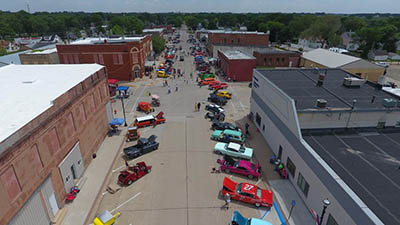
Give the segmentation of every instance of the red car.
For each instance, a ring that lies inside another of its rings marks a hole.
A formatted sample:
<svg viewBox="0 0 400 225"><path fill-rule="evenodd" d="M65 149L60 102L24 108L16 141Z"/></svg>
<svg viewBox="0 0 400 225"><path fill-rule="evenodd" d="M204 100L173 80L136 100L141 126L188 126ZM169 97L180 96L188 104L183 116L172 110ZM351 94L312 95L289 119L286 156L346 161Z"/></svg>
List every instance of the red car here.
<svg viewBox="0 0 400 225"><path fill-rule="evenodd" d="M229 86L228 85L227 83L216 83L214 84L210 84L209 87L210 90L214 90L225 89Z"/></svg>
<svg viewBox="0 0 400 225"><path fill-rule="evenodd" d="M152 166L148 166L144 163L146 162L139 162L134 166L128 166L128 169L125 170L120 172L120 174L118 177L118 182L123 185L129 185L131 184L145 175L151 172Z"/></svg>
<svg viewBox="0 0 400 225"><path fill-rule="evenodd" d="M162 112L161 112L156 115L157 116L149 115L141 117L137 117L133 125L138 127L139 128L145 127L148 126L153 126L157 125L161 123L165 123L166 119L163 117L164 113Z"/></svg>
<svg viewBox="0 0 400 225"><path fill-rule="evenodd" d="M261 168L259 164L255 164L250 162L246 160L241 160L235 161L232 157L228 156L224 156L224 159L218 159L216 163L220 164L220 169L221 171L225 171L227 173L233 173L240 174L246 176L251 179L256 178L258 179L260 176L260 170Z"/></svg>
<svg viewBox="0 0 400 225"><path fill-rule="evenodd" d="M226 177L225 176L223 183L223 188L221 191L222 196L232 198L230 199L236 200L255 205L257 207L263 206L267 207L271 207L273 203L273 192L269 190L265 190L260 188L255 185L247 183L237 183L233 181Z"/></svg>
<svg viewBox="0 0 400 225"><path fill-rule="evenodd" d="M214 78L205 78L205 79L201 81L202 85L208 85L216 81L215 80Z"/></svg>

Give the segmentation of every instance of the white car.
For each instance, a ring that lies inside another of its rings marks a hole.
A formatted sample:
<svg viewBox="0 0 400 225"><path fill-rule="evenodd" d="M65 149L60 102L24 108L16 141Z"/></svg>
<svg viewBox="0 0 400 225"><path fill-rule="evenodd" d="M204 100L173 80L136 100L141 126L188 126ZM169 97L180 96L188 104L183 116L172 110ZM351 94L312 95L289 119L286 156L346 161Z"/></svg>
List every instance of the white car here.
<svg viewBox="0 0 400 225"><path fill-rule="evenodd" d="M224 110L221 106L214 104L209 104L205 106L205 109L208 111L215 113L223 113L224 111Z"/></svg>
<svg viewBox="0 0 400 225"><path fill-rule="evenodd" d="M389 63L385 62L375 62L375 64L386 68L389 67Z"/></svg>

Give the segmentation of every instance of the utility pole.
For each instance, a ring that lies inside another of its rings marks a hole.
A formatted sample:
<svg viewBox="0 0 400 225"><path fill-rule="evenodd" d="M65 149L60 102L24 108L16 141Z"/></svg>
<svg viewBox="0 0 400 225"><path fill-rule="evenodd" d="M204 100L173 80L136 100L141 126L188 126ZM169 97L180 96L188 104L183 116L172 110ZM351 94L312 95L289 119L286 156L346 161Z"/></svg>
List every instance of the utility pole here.
<svg viewBox="0 0 400 225"><path fill-rule="evenodd" d="M27 3L27 10L30 15L30 7L28 1Z"/></svg>

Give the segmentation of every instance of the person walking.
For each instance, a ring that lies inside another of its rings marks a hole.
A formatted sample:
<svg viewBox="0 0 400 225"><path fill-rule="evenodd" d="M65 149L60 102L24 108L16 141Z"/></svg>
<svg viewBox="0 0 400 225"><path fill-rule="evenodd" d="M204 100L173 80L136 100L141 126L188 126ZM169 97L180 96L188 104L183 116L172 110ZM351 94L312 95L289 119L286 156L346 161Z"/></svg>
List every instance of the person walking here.
<svg viewBox="0 0 400 225"><path fill-rule="evenodd" d="M197 104L198 111L200 111L201 103L199 101Z"/></svg>
<svg viewBox="0 0 400 225"><path fill-rule="evenodd" d="M194 74L190 73L190 78L193 79L193 75Z"/></svg>
<svg viewBox="0 0 400 225"><path fill-rule="evenodd" d="M197 110L197 103L194 103L195 113Z"/></svg>
<svg viewBox="0 0 400 225"><path fill-rule="evenodd" d="M227 195L226 193L224 197L225 203L226 204L222 207L225 208L228 210L229 210L229 204L231 200L230 196L227 192Z"/></svg>
<svg viewBox="0 0 400 225"><path fill-rule="evenodd" d="M175 90L177 93L178 89L178 84L176 84L176 88Z"/></svg>
<svg viewBox="0 0 400 225"><path fill-rule="evenodd" d="M171 89L169 85L168 87L168 94L172 93L171 92Z"/></svg>

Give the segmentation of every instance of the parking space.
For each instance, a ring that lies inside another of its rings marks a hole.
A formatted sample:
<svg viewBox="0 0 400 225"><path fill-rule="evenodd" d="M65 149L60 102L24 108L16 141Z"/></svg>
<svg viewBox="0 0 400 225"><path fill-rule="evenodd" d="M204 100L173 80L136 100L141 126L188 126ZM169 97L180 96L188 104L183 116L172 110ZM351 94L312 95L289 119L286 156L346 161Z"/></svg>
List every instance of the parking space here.
<svg viewBox="0 0 400 225"><path fill-rule="evenodd" d="M167 120L165 124L140 129L141 137L147 137L154 133L160 145L158 150L128 161L130 165L143 161L147 164L153 166L152 171L141 179L113 194L104 192L97 213L107 210L122 213L116 224L140 224L163 225L169 224L180 225L188 224L197 225L225 225L229 223L234 210L238 210L247 217L255 217L259 218L266 212L266 208L257 208L253 206L237 202L231 202L229 209L222 208L225 202L219 195L224 177L229 177L237 182L247 182L256 184L265 189L267 184L262 180L250 180L242 176L221 173L217 174L211 173L212 168L217 166L216 160L222 157L213 153L213 149L216 142L209 139L212 132L210 128L211 122L203 118L206 112L203 103L200 112L194 112L194 103L205 101L210 91L205 87L199 88L194 81L185 82L193 68L193 57L185 56L185 61L177 63L185 72L185 77L173 80L168 80L172 88L172 94L167 94L167 87L163 87L161 78L157 78L137 84L133 91L135 96L127 101L127 119L129 124L134 118L145 114L137 112L135 107L139 101L149 101L150 97L145 95L148 92L160 95L161 106L156 108L156 113L163 111ZM249 108L250 90L247 83L230 84L229 91L233 92L233 98L225 107L227 121L233 122L247 116ZM109 184L115 184L120 171L126 168L122 151L114 163ZM272 213L265 219L272 222L279 221L276 214ZM124 147L136 144L135 141L126 143ZM146 82L153 82L153 86L147 86ZM181 45L187 49L188 45L186 42ZM176 83L179 89L175 92ZM188 37L185 33L183 40Z"/></svg>

